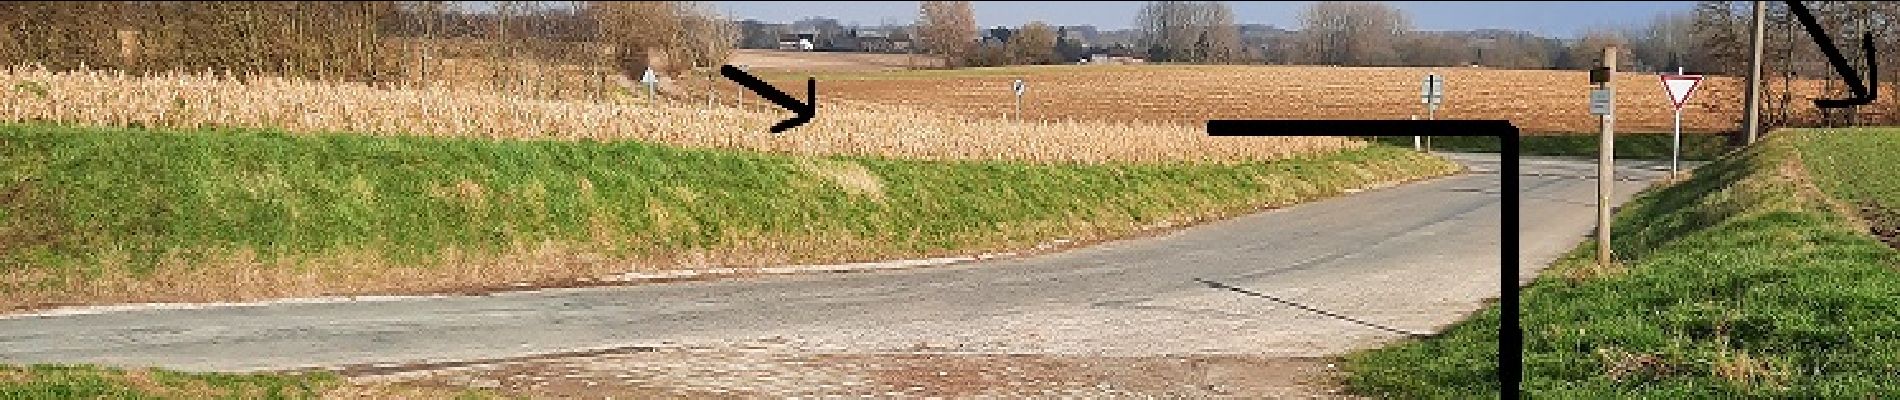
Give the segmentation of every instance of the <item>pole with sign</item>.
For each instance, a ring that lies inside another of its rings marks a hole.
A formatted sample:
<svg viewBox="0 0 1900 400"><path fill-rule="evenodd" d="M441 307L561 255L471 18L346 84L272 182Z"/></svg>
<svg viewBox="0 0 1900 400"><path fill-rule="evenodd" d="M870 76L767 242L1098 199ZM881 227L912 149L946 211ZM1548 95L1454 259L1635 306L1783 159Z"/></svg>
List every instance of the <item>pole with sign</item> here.
<svg viewBox="0 0 1900 400"><path fill-rule="evenodd" d="M1026 90L1026 85L1024 81L1020 79L1014 81L1012 88L1016 97L1016 118L1018 123L1022 123L1022 98Z"/></svg>
<svg viewBox="0 0 1900 400"><path fill-rule="evenodd" d="M1597 223L1597 261L1599 267L1607 268L1611 265L1610 236L1610 199L1613 181L1614 127L1614 97L1612 77L1616 63L1615 46L1606 46L1602 60L1604 66L1593 69L1590 74L1590 82L1599 86L1590 93L1590 112L1599 116L1601 125L1598 174L1599 194L1597 201L1598 216Z"/></svg>
<svg viewBox="0 0 1900 400"><path fill-rule="evenodd" d="M1666 74L1660 75L1661 81L1673 105L1675 118L1671 165L1671 179L1677 176L1680 156L1681 126L1683 107L1703 77L1699 75L1682 75L1679 70L1678 74L1672 75Z"/></svg>
<svg viewBox="0 0 1900 400"><path fill-rule="evenodd" d="M1443 91L1444 83L1441 76L1434 72L1427 75L1422 85L1421 97L1423 103L1427 106L1429 120L1435 120L1435 111L1442 102L1444 96ZM1415 149L1420 141L1420 136L1415 136Z"/></svg>

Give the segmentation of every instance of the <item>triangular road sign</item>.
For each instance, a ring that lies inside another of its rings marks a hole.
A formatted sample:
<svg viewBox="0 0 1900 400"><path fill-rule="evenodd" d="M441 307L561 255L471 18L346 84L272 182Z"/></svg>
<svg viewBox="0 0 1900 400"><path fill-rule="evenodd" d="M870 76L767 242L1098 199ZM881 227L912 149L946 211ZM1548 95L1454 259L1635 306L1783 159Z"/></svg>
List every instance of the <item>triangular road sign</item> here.
<svg viewBox="0 0 1900 400"><path fill-rule="evenodd" d="M641 79L641 82L647 84L653 84L658 82L657 77L653 70L651 68L647 68L644 73Z"/></svg>
<svg viewBox="0 0 1900 400"><path fill-rule="evenodd" d="M1660 76L1663 85L1671 99L1674 108L1679 110L1684 105L1700 82L1704 77L1700 75L1675 75L1665 74Z"/></svg>

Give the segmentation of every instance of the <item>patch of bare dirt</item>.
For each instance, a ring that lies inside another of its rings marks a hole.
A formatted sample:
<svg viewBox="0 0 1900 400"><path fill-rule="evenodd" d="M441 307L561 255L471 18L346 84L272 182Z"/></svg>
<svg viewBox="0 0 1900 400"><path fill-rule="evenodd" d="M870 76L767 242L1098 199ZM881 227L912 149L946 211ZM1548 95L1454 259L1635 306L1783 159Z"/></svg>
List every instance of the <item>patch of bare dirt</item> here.
<svg viewBox="0 0 1900 400"><path fill-rule="evenodd" d="M1877 239L1896 249L1900 249L1900 209L1885 206L1876 203L1868 202L1861 205L1860 210L1860 216L1867 224L1868 232Z"/></svg>
<svg viewBox="0 0 1900 400"><path fill-rule="evenodd" d="M406 387L452 389L475 388L535 398L781 398L793 396L870 396L884 398L1007 398L1036 397L1135 398L1357 398L1343 394L1334 360L1241 356L1111 357L1080 355L944 354L821 354L755 349L678 348L612 352L502 361L379 373L345 372L355 384L396 384Z"/></svg>

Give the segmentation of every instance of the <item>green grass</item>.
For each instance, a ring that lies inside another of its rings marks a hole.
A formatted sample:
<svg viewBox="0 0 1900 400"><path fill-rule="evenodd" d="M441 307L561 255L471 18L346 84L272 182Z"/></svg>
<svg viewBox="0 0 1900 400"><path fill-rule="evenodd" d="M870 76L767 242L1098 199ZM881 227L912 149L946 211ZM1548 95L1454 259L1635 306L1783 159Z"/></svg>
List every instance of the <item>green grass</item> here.
<svg viewBox="0 0 1900 400"><path fill-rule="evenodd" d="M1596 135L1530 135L1521 137L1520 149L1523 155L1597 157L1600 138ZM1627 159L1647 159L1667 161L1670 156L1673 138L1671 133L1620 133L1615 137L1616 158ZM1682 136L1682 160L1712 161L1731 150L1724 135L1686 134ZM1471 152L1498 152L1502 146L1496 138L1486 137L1431 137L1431 148L1436 151ZM1413 145L1413 136L1378 136L1375 140L1382 143L1409 148Z"/></svg>
<svg viewBox="0 0 1900 400"><path fill-rule="evenodd" d="M1811 139L1799 143L1804 163L1813 174L1817 175L1820 186L1829 194L1863 210L1862 216L1877 227L1888 232L1900 227L1900 164L1896 164L1895 154L1900 154L1900 132L1890 129L1831 129L1811 131Z"/></svg>
<svg viewBox="0 0 1900 400"><path fill-rule="evenodd" d="M1895 130L1880 134L1828 137L1808 131L1782 131L1743 153L1703 166L1688 181L1643 193L1615 215L1612 245L1620 263L1609 269L1595 268L1592 244L1583 243L1522 292L1520 320L1525 331L1525 393L1528 398L1890 398L1900 396L1900 278L1900 253L1871 238L1811 189L1804 191L1795 152L1865 149L1856 160L1838 156L1839 167L1818 167L1822 187L1845 188L1869 180L1889 181L1900 153L1878 150L1893 146ZM1494 307L1436 337L1350 355L1348 384L1359 393L1390 398L1464 398L1497 397L1494 363L1498 313ZM1884 202L1900 200L1881 188L1858 194L1836 189L1837 195L1877 197Z"/></svg>
<svg viewBox="0 0 1900 400"><path fill-rule="evenodd" d="M1145 224L1308 201L1377 182L1446 174L1457 169L1450 161L1386 146L1271 162L1234 165L1030 164L1007 162L933 162L854 157L811 158L716 150L690 150L633 142L610 143L367 136L344 134L302 135L246 130L174 131L17 124L0 126L0 224L0 265L31 278L0 281L0 294L18 299L32 292L58 299L63 288L108 273L127 272L137 280L166 265L193 264L239 252L253 253L267 265L281 260L309 268L335 268L318 260L339 254L364 255L379 263L426 269L446 251L492 257L541 243L564 243L569 250L628 260L773 243L773 251L798 262L831 262L1021 248L1059 237L1126 234ZM799 165L811 163L869 171L876 193L850 189L849 183Z"/></svg>
<svg viewBox="0 0 1900 400"><path fill-rule="evenodd" d="M286 399L316 398L325 390L341 384L341 379L331 374L247 374L191 373L154 369L128 371L120 369L75 365L33 365L29 366L0 366L0 399L128 399L173 398Z"/></svg>
<svg viewBox="0 0 1900 400"><path fill-rule="evenodd" d="M344 389L350 384L336 374L324 372L284 373L212 373L184 372L155 368L126 369L86 365L39 364L23 366L0 365L0 399L16 400L95 399L321 399L329 392L387 398L404 398L419 396L426 398L483 399L512 398L497 392L484 390L419 387L401 385L365 386L352 390Z"/></svg>

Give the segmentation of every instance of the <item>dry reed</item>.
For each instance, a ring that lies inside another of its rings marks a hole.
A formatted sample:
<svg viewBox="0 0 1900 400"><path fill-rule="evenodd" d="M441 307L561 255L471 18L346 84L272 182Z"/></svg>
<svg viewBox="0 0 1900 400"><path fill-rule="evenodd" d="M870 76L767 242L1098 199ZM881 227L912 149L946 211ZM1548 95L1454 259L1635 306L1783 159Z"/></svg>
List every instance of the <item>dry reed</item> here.
<svg viewBox="0 0 1900 400"><path fill-rule="evenodd" d="M379 88L357 83L327 83L272 77L241 79L202 73L171 73L135 76L120 72L94 71L56 72L18 65L0 72L0 121L49 121L98 125L183 128L218 127L280 128L292 132L354 132L372 134L522 139L601 140L638 140L695 148L727 148L791 154L876 156L939 160L1007 160L1049 162L1239 162L1268 160L1361 147L1364 142L1342 137L1210 137L1191 124L1135 122L1011 122L1006 120L958 117L932 111L834 100L822 101L818 117L809 124L775 136L767 128L790 115L782 110L768 110L754 99L741 107L733 107L730 88L709 108L703 94L648 101L640 91L628 91L602 102L542 100L484 91L441 87ZM794 97L804 97L801 88L791 90Z"/></svg>

